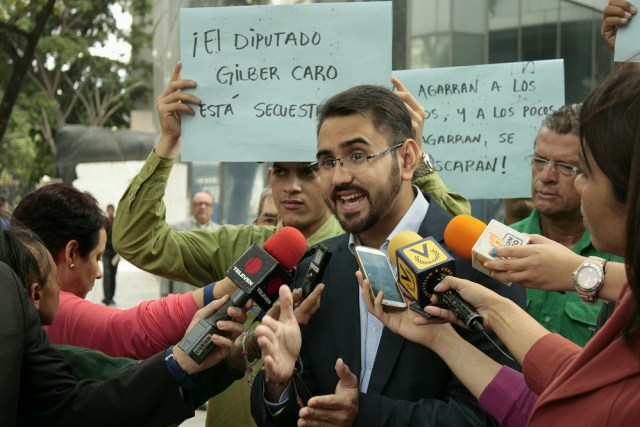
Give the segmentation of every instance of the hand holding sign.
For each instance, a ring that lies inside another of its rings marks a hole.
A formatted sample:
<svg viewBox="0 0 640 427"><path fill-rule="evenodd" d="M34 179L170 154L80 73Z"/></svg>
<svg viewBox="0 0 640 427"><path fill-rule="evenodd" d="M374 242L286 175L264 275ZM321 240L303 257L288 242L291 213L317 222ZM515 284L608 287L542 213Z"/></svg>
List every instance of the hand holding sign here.
<svg viewBox="0 0 640 427"><path fill-rule="evenodd" d="M156 149L156 154L162 157L173 158L177 156L182 124L182 114L195 115L194 109L189 104L199 105L201 101L194 95L183 91L183 89L196 88L196 83L191 80L180 80L180 74L182 67L181 63L177 63L174 68L170 81L156 100L156 104L161 130L161 134Z"/></svg>
<svg viewBox="0 0 640 427"><path fill-rule="evenodd" d="M632 16L637 13L637 9L634 5L627 1L621 0L609 0L608 4L604 9L604 17L601 29L601 33L607 44L611 50L614 50L616 39L617 30L621 26L627 25Z"/></svg>

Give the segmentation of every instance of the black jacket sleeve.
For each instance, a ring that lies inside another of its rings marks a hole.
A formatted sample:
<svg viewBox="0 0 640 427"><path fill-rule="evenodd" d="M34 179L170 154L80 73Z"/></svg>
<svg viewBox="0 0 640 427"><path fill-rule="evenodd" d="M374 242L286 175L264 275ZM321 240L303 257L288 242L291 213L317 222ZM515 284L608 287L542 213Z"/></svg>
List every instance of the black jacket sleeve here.
<svg viewBox="0 0 640 427"><path fill-rule="evenodd" d="M45 425L49 426L88 425L140 425L159 426L179 422L194 415L191 394L182 392L167 370L162 354L158 354L141 363L120 371L103 381L79 381L72 376L70 367L55 349L51 347L41 327L37 313L28 299L17 277L6 264L0 262L0 352L3 362L0 367L0 417L3 425Z"/></svg>

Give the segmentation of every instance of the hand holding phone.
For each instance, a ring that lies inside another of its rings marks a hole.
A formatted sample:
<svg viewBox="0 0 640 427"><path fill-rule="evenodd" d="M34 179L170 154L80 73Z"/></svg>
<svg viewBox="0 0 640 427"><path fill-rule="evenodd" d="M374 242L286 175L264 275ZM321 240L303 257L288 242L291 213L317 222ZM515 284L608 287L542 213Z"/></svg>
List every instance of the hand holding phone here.
<svg viewBox="0 0 640 427"><path fill-rule="evenodd" d="M407 305L401 292L388 259L385 253L377 249L363 246L355 246L355 252L356 258L363 276L369 281L372 291L372 297L375 297L382 290L384 294L382 304L387 307L405 308Z"/></svg>

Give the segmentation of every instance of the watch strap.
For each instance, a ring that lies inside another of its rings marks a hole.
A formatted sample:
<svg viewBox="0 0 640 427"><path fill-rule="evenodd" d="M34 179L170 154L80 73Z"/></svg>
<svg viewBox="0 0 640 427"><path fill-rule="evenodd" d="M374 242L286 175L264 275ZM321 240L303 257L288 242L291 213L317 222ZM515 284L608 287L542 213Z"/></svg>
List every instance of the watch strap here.
<svg viewBox="0 0 640 427"><path fill-rule="evenodd" d="M424 151L422 158L422 160L415 170L412 179L414 180L421 177L429 174L435 171L435 163L432 156Z"/></svg>
<svg viewBox="0 0 640 427"><path fill-rule="evenodd" d="M194 385L192 380L190 376L180 366L174 356L173 351L173 345L165 350L164 357L167 368L171 375L178 384L183 388L188 390L192 389Z"/></svg>

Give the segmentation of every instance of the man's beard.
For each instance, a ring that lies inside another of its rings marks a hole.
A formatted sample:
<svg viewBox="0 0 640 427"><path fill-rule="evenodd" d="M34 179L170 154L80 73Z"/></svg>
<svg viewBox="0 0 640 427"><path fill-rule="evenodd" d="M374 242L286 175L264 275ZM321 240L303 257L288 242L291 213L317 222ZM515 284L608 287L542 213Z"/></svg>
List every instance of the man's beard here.
<svg viewBox="0 0 640 427"><path fill-rule="evenodd" d="M347 232L354 234L358 234L370 229L378 223L388 211L401 189L401 183L398 163L394 161L387 181L388 185L382 187L371 196L369 192L360 186L353 184L342 185L334 188L330 200L325 197L325 202L335 216L338 220L342 228ZM353 190L362 193L369 203L369 211L359 220L356 219L361 215L361 212L343 214L344 218L339 216L337 210L337 193L346 190Z"/></svg>

